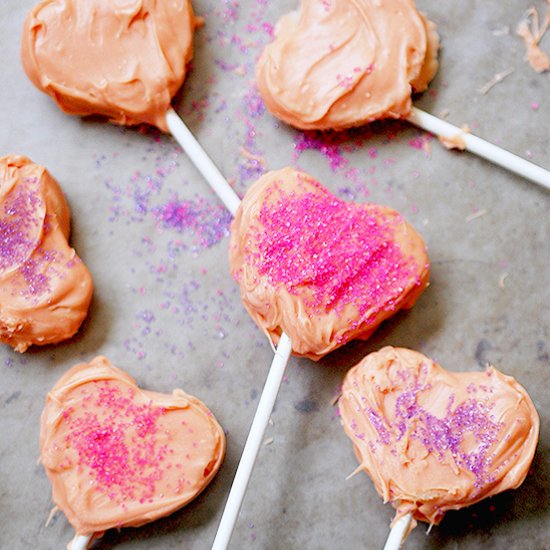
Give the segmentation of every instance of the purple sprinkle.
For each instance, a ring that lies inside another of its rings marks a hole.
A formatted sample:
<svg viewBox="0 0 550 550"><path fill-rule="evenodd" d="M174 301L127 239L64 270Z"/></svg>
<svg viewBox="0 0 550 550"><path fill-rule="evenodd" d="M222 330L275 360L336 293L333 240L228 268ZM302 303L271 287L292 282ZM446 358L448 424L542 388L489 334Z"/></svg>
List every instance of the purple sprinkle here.
<svg viewBox="0 0 550 550"><path fill-rule="evenodd" d="M229 226L231 222L231 214L221 205L217 204L213 205L201 197L192 201L175 198L165 204L154 209L154 213L159 223L166 228L171 228L181 233L189 232L197 237L199 245L203 248L210 248L229 234Z"/></svg>

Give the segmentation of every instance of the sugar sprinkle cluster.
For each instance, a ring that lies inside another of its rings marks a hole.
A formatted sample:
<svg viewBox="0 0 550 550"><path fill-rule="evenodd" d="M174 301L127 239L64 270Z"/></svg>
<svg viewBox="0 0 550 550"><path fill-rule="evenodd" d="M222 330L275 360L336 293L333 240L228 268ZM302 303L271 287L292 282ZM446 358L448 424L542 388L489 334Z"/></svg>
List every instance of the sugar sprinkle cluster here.
<svg viewBox="0 0 550 550"><path fill-rule="evenodd" d="M42 220L38 218L36 213L42 205L42 201L37 191L35 182L29 180L23 185L17 185L13 191L9 194L3 206L3 210L0 214L0 272L9 270L24 263L36 246L42 226Z"/></svg>
<svg viewBox="0 0 550 550"><path fill-rule="evenodd" d="M173 466L181 469L182 464L172 464L172 460L182 459L173 457L174 451L165 442L164 430L159 420L168 413L165 408L155 405L150 401L137 405L135 401L135 389L120 387L107 381L93 382L93 389L83 387L79 407L65 409L62 416L68 427L65 443L76 451L79 460L73 465L68 457L62 468L75 467L79 472L87 475L91 484L111 500L125 507L125 501L151 502L160 496L155 496L158 481L162 479L166 469ZM175 494L181 491L180 486L173 488ZM182 472L180 483L185 483Z"/></svg>
<svg viewBox="0 0 550 550"><path fill-rule="evenodd" d="M435 454L440 461L454 464L456 468L470 471L475 477L474 486L478 489L495 480L491 450L499 438L504 424L493 416L494 402L491 386L470 384L467 389L469 397L461 402L457 402L455 393L450 393L445 409L445 416L440 418L429 411L429 392L433 389L431 384L427 382L428 368L424 363L419 374L413 373L405 369L397 373L401 381L393 409L394 422L391 422L370 404L365 396L361 398L366 416L378 435L378 439L368 443L371 450L376 455L378 445L391 447L394 455L398 453L398 443L405 438L419 443L430 454ZM356 438L365 439L365 433L359 433L357 423L355 423Z"/></svg>
<svg viewBox="0 0 550 550"><path fill-rule="evenodd" d="M347 304L355 304L362 318L370 319L383 307L389 307L406 287L418 279L415 261L404 255L394 237L395 225L402 222L399 217L387 217L377 205L348 203L334 196L316 182L314 191L286 193L276 183L271 185L259 215L260 226L255 229L252 241L254 248L248 249L248 261L275 286L282 285L292 294L303 295L311 312L322 313L333 310L340 314ZM276 200L270 200L275 194Z"/></svg>
<svg viewBox="0 0 550 550"><path fill-rule="evenodd" d="M49 227L48 214L41 215L39 211L45 207L39 192L39 179L26 177L7 197L0 215L0 275L15 270L21 278L12 280L16 287L13 292L30 301L50 291L50 276L55 276L58 270L55 264L60 261L59 253L53 250L45 250L40 248L40 244L44 235L48 233Z"/></svg>

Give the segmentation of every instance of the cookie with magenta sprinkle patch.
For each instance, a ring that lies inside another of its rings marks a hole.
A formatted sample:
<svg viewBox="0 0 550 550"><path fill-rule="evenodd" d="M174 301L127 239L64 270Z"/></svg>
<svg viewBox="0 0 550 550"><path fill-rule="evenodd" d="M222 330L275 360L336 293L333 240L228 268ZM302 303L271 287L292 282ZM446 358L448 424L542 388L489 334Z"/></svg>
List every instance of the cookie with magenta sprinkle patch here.
<svg viewBox="0 0 550 550"><path fill-rule="evenodd" d="M414 519L438 525L448 510L456 510L506 490L516 488L523 482L529 470L538 441L539 417L532 401L526 391L514 378L504 375L490 365L485 372L450 372L416 351L400 348L387 347L368 355L345 376L339 404L341 419L345 432L352 441L360 465L358 469L366 471L380 496L397 509L396 519L410 513Z"/></svg>
<svg viewBox="0 0 550 550"><path fill-rule="evenodd" d="M209 484L221 465L225 450L224 432L209 409L198 399L177 388L170 395L140 389L129 375L112 365L106 357L98 356L90 362L76 365L65 374L48 394L41 419L40 459L52 484L52 500L63 512L78 534L98 536L107 529L141 525L170 514L192 500Z"/></svg>
<svg viewBox="0 0 550 550"><path fill-rule="evenodd" d="M229 257L231 273L239 284L244 305L252 317L273 343L277 343L282 331L290 337L293 353L316 360L352 339L367 339L383 321L401 309L411 308L428 284L430 267L425 243L411 225L396 211L384 206L346 202L334 196L311 176L291 168L284 168L264 175L249 188L232 222Z"/></svg>
<svg viewBox="0 0 550 550"><path fill-rule="evenodd" d="M45 168L34 163L24 156L13 155L0 158L0 341L13 347L16 351L23 352L31 345L53 344L68 339L76 333L87 314L93 291L92 277L85 265L68 243L70 228L70 212L60 187Z"/></svg>

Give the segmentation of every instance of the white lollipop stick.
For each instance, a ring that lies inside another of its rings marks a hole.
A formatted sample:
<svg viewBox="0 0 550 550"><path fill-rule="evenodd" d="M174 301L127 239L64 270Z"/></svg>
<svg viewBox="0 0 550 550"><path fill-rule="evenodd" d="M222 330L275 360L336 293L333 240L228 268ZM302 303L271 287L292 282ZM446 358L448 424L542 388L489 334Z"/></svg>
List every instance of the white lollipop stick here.
<svg viewBox="0 0 550 550"><path fill-rule="evenodd" d="M283 378L286 366L292 350L290 340L284 332L280 339L258 406L237 470L213 545L211 550L225 550L229 544L256 458Z"/></svg>
<svg viewBox="0 0 550 550"><path fill-rule="evenodd" d="M193 163L230 212L233 216L234 215L240 203L240 199L199 143L181 119L171 107L167 112L166 119L168 127L172 135L178 142Z"/></svg>
<svg viewBox="0 0 550 550"><path fill-rule="evenodd" d="M433 134L447 139L460 138L464 143L467 150L500 166L526 178L550 190L550 171L543 168L478 137L415 107L413 107L407 120L413 124Z"/></svg>
<svg viewBox="0 0 550 550"><path fill-rule="evenodd" d="M410 524L412 520L412 516L410 513L398 519L391 529L383 550L399 550L409 529Z"/></svg>
<svg viewBox="0 0 550 550"><path fill-rule="evenodd" d="M212 548L219 550L227 548L235 526L242 503L267 425L269 421L292 349L290 340L287 335L283 333L278 344L266 381L238 467ZM171 108L167 113L166 118L169 130L218 196L233 215L234 215L240 203L240 199L181 119Z"/></svg>
<svg viewBox="0 0 550 550"><path fill-rule="evenodd" d="M83 535L79 535L77 534L68 545L67 550L86 550L90 541L91 541L93 534Z"/></svg>

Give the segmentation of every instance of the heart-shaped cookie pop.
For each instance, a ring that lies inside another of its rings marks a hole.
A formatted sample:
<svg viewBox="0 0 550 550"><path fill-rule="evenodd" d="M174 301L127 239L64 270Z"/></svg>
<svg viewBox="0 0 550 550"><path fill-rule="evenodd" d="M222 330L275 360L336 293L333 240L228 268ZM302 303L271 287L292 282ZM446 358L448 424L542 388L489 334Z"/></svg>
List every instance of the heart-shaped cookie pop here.
<svg viewBox="0 0 550 550"><path fill-rule="evenodd" d="M291 338L293 352L316 360L354 338L367 339L381 322L403 308L411 308L428 283L429 261L423 239L396 211L379 205L349 203L337 198L309 175L289 168L267 173L249 188L236 214L231 227L230 256L231 273L240 285L243 303L252 317L273 342L278 342L282 331Z"/></svg>
<svg viewBox="0 0 550 550"><path fill-rule="evenodd" d="M437 70L437 52L439 41L434 25L418 12L412 0L326 0L301 0L300 10L284 15L275 26L275 41L266 47L257 65L257 85L268 109L276 116L292 126L303 129L341 129L361 125L382 118L404 118L411 110L411 92L425 89Z"/></svg>
<svg viewBox="0 0 550 550"><path fill-rule="evenodd" d="M166 115L172 98L184 81L187 65L192 56L194 30L197 23L189 0L171 0L167 2L150 0L42 0L27 16L23 31L21 55L24 69L31 80L38 88L51 96L62 110L70 114L83 115L99 114L108 117L113 123L130 125L146 122L167 131Z"/></svg>
<svg viewBox="0 0 550 550"><path fill-rule="evenodd" d="M535 408L525 389L513 379L490 367L484 372L449 372L418 352L405 349L386 347L379 351L368 355L346 375L339 404L344 430L352 441L361 468L368 473L381 497L396 507L398 517L411 513L415 519L438 525L448 510L458 509L505 490L518 487L527 475L538 442L539 419Z"/></svg>
<svg viewBox="0 0 550 550"><path fill-rule="evenodd" d="M171 513L197 496L209 483L220 467L225 452L225 437L222 429L208 408L199 400L178 389L169 395L142 390L130 376L115 367L104 357L97 357L89 363L76 365L61 378L48 395L42 415L40 441L41 461L52 484L52 497L79 535L99 534L107 529L141 525Z"/></svg>
<svg viewBox="0 0 550 550"><path fill-rule="evenodd" d="M23 353L31 344L41 345L56 343L71 337L79 328L87 313L93 290L92 278L86 267L67 242L70 230L70 212L60 187L44 167L35 164L28 158L21 156L0 157L0 341L8 344Z"/></svg>

